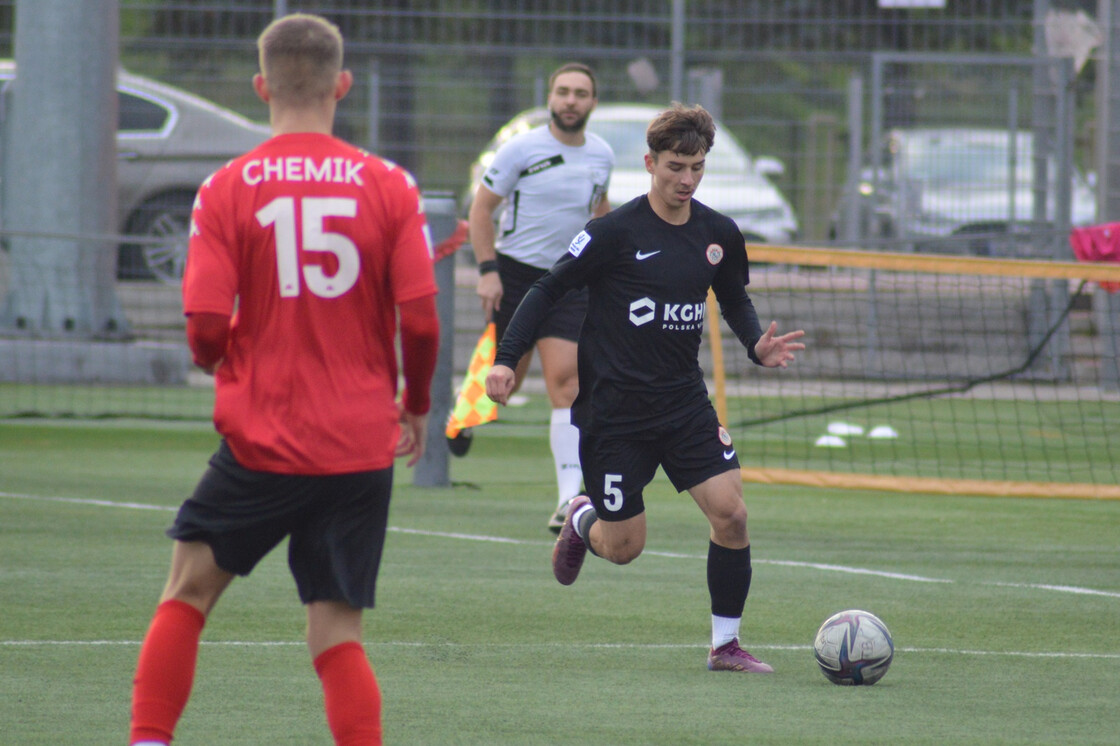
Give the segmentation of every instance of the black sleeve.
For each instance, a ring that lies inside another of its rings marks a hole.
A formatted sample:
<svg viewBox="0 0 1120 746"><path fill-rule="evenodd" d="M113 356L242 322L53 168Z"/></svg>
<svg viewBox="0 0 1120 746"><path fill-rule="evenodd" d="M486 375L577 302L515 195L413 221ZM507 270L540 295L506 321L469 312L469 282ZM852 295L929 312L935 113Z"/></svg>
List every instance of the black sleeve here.
<svg viewBox="0 0 1120 746"><path fill-rule="evenodd" d="M542 324L551 308L568 290L586 287L589 277L595 276L611 259L612 233L606 220L600 218L589 221L584 230L574 237L568 249L556 262L528 291L513 315L500 343L495 358L495 363L514 368L535 341L537 328Z"/></svg>
<svg viewBox="0 0 1120 746"><path fill-rule="evenodd" d="M725 244L726 258L713 283L713 289L720 306L722 315L733 332L746 349L751 360L757 364L761 364L755 353L755 345L763 333L757 312L744 287L749 277L748 261L743 238L736 229Z"/></svg>
<svg viewBox="0 0 1120 746"><path fill-rule="evenodd" d="M720 302L721 314L733 332L746 349L751 360L757 364L762 364L756 355L754 347L763 334L757 313L749 296L744 291L740 300L729 303Z"/></svg>
<svg viewBox="0 0 1120 746"><path fill-rule="evenodd" d="M537 329L545 319L551 307L563 296L568 289L548 271L526 293L511 319L504 333L495 356L495 363L514 368L533 344Z"/></svg>

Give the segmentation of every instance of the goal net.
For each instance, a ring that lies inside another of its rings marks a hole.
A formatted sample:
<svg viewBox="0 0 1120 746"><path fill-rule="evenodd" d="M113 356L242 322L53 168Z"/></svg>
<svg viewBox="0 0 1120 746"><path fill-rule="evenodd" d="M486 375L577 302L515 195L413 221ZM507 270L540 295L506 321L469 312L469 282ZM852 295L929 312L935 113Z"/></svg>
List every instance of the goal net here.
<svg viewBox="0 0 1120 746"><path fill-rule="evenodd" d="M774 318L780 333L804 328L806 349L787 370L759 368L723 325L711 324L711 367L717 410L736 438L745 481L943 493L1120 499L1120 295L1105 290L1120 280L1120 265L1109 265L903 254L748 245L752 266L750 291L764 327Z"/></svg>

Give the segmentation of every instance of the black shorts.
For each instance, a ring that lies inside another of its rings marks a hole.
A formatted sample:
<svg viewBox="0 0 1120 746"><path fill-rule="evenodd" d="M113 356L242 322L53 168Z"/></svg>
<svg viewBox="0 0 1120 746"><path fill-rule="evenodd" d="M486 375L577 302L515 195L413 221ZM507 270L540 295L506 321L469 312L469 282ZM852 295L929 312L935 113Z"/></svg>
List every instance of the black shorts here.
<svg viewBox="0 0 1120 746"><path fill-rule="evenodd" d="M678 492L683 492L729 470L738 470L740 466L730 435L720 424L713 408L709 404L690 415L667 422L642 433L641 439L612 436L603 437L580 433L580 458L587 492L600 519L606 521L622 521L644 512L643 489L653 478L659 464Z"/></svg>
<svg viewBox="0 0 1120 746"><path fill-rule="evenodd" d="M503 288L503 294L498 309L494 312L497 340L500 342L516 309L530 288L546 271L517 261L498 253L499 273ZM548 315L537 331L536 338L554 337L577 342L588 306L588 295L586 287L578 290L569 290L550 310Z"/></svg>
<svg viewBox="0 0 1120 746"><path fill-rule="evenodd" d="M392 468L338 475L310 476L254 471L241 466L223 440L191 497L184 502L166 535L181 541L203 541L212 548L219 568L238 575L248 575L258 562L285 538L289 537L288 560L302 602L341 601L355 608L373 608L376 583L386 532L393 473Z"/></svg>

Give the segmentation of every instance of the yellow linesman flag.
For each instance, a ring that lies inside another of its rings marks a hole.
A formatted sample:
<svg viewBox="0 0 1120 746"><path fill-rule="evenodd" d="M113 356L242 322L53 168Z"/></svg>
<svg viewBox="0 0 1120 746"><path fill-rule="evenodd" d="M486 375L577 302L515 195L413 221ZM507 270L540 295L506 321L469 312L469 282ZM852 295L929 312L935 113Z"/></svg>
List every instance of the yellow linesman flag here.
<svg viewBox="0 0 1120 746"><path fill-rule="evenodd" d="M487 423L497 419L498 405L485 394L485 379L494 362L496 351L496 325L492 322L487 325L472 354L466 375L462 383L454 406L448 418L445 434L449 438L454 438L464 429Z"/></svg>

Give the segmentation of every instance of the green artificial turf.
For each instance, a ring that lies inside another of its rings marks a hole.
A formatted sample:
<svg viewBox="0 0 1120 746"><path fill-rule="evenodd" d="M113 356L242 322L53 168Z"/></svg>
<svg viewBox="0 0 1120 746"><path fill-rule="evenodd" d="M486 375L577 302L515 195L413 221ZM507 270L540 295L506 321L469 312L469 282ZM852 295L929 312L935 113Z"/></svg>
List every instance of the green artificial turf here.
<svg viewBox="0 0 1120 746"><path fill-rule="evenodd" d="M709 631L705 569L707 526L697 507L659 475L647 492L649 532L645 555L623 568L590 556L576 585L564 589L553 580L549 564L552 536L544 528L555 499L547 432L529 411L478 430L469 456L451 461L451 488L415 488L408 468L399 468L376 609L366 616L366 648L383 688L386 744L1106 744L1120 734L1120 502L954 497L746 485L755 575L743 627L743 645L777 669L771 676L710 673L704 667ZM122 744L126 739L132 673L140 643L164 580L172 543L162 535L180 501L190 492L217 440L207 425L115 422L0 421L0 744ZM177 732L176 744L330 744L319 687L302 641L304 621L281 549L223 596L204 632L194 693ZM819 622L843 608L866 608L883 618L894 635L897 657L883 681L871 688L834 687L817 670L809 647Z"/></svg>

